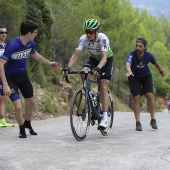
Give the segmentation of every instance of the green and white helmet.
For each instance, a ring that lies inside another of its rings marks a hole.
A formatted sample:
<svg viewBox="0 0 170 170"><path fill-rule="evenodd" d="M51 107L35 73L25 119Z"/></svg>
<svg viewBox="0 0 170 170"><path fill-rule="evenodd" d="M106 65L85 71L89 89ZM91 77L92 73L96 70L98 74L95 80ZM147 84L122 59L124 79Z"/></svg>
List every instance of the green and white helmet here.
<svg viewBox="0 0 170 170"><path fill-rule="evenodd" d="M96 30L100 28L100 22L96 21L98 20L93 19L89 19L85 21L83 25L84 30Z"/></svg>

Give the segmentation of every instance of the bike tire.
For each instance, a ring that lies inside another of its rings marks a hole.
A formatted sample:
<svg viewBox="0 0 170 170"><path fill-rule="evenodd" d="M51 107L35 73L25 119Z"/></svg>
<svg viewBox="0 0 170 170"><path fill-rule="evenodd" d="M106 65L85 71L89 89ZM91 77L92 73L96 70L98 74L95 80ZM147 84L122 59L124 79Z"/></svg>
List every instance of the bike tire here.
<svg viewBox="0 0 170 170"><path fill-rule="evenodd" d="M85 93L84 89L77 89L74 94L72 98L70 109L70 124L73 136L74 136L76 140L81 141L85 139L88 133L90 125L91 118L90 109L90 105L88 101L88 108L86 114L85 111Z"/></svg>
<svg viewBox="0 0 170 170"><path fill-rule="evenodd" d="M112 127L113 123L114 115L114 105L112 96L110 92L108 90L109 100L108 113L107 117L108 123L108 125L106 129L100 129L101 134L104 136L106 136L110 134L111 132Z"/></svg>

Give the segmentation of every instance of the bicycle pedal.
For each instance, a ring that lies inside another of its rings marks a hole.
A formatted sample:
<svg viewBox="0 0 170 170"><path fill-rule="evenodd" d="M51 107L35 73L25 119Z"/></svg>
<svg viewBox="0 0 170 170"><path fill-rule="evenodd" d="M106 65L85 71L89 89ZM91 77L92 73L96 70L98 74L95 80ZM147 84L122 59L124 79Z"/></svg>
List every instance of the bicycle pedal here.
<svg viewBox="0 0 170 170"><path fill-rule="evenodd" d="M95 125L95 121L93 119L91 122L92 127L93 126Z"/></svg>
<svg viewBox="0 0 170 170"><path fill-rule="evenodd" d="M99 125L97 129L100 130L105 130L107 128L100 126Z"/></svg>

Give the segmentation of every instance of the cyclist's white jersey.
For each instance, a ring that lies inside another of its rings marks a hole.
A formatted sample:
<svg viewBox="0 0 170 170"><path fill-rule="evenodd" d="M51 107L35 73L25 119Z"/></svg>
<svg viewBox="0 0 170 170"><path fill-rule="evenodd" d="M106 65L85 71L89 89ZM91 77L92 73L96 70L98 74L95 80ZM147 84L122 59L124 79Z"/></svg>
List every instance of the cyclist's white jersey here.
<svg viewBox="0 0 170 170"><path fill-rule="evenodd" d="M94 44L89 41L88 40L87 35L85 34L81 36L78 42L78 47L75 49L82 51L83 48L85 47L89 50L90 54L91 57L97 60L100 60L102 56L101 55L101 51L105 51L108 52L107 55L107 57L112 57L113 55L113 53L111 49L110 48L110 43L108 38L105 34L101 33L99 33L96 41Z"/></svg>

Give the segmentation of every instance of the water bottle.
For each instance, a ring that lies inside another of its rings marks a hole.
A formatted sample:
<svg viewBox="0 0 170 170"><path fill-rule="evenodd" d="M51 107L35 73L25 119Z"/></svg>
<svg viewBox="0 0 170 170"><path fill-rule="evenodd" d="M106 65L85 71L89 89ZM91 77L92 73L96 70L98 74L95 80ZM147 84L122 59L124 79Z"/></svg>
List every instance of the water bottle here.
<svg viewBox="0 0 170 170"><path fill-rule="evenodd" d="M94 96L93 98L94 102L94 105L96 108L97 104L97 99L95 95Z"/></svg>
<svg viewBox="0 0 170 170"><path fill-rule="evenodd" d="M91 101L90 99L92 107L91 110L92 108L92 116L94 120L98 120L99 119L99 115L97 109L98 102L96 96L90 91L89 90L89 94Z"/></svg>

